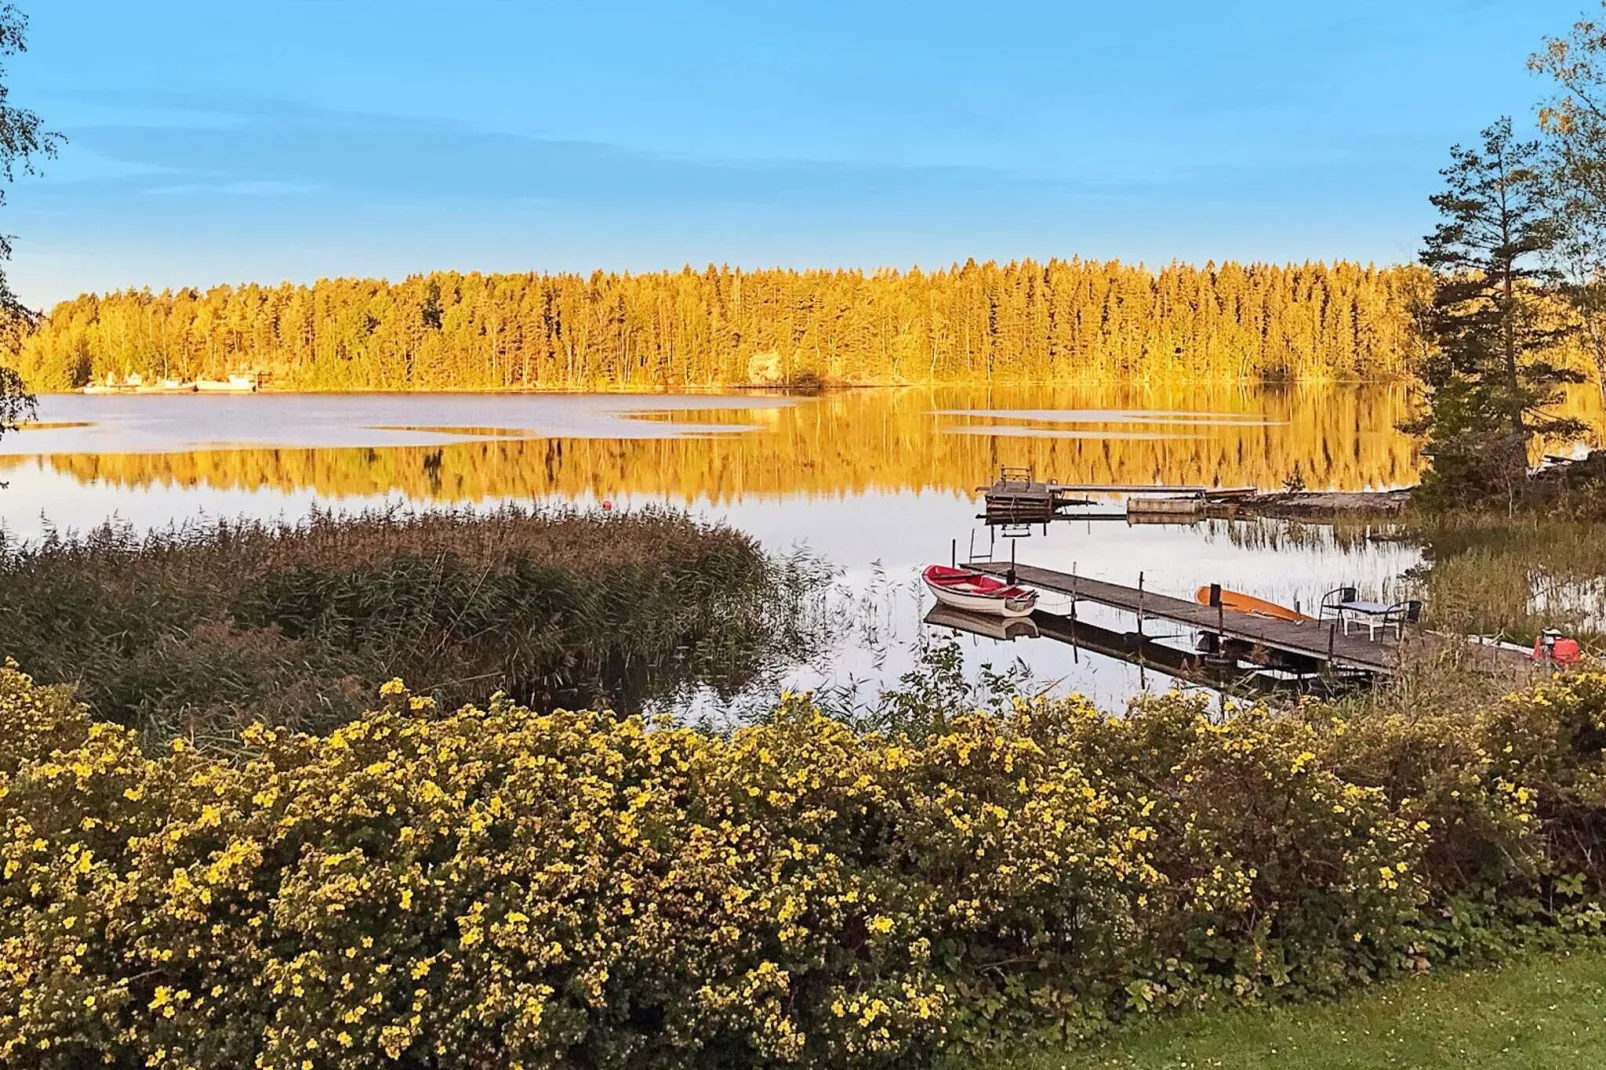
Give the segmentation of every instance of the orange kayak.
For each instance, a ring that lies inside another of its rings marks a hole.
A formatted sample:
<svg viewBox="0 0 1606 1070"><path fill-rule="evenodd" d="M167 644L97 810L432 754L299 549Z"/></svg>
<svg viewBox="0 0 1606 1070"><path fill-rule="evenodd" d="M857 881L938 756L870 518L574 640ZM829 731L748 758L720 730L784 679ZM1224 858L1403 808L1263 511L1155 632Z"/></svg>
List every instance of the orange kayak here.
<svg viewBox="0 0 1606 1070"><path fill-rule="evenodd" d="M1253 596L1223 588L1220 592L1221 603L1226 609L1267 618L1292 622L1310 621L1315 619L1291 609ZM1211 605L1211 586L1203 586L1196 591L1196 601L1203 605Z"/></svg>

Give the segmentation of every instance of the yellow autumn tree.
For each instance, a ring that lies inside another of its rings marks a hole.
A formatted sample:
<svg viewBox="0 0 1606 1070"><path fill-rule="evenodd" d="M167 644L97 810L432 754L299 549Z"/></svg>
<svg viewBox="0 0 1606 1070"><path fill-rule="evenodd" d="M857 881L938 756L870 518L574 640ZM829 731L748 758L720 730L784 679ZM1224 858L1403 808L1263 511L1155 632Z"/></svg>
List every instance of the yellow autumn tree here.
<svg viewBox="0 0 1606 1070"><path fill-rule="evenodd" d="M333 279L311 284L86 294L56 306L10 355L33 389L62 391L111 376L215 378L246 369L266 372L281 387L309 389L658 389L732 385L799 378L850 384L1017 382L1399 379L1415 365L1411 300L1425 284L1420 269L1334 264L1171 264L1157 271L1118 262L1070 260L962 264L941 271L739 270L722 267L651 274L432 274L403 280Z"/></svg>

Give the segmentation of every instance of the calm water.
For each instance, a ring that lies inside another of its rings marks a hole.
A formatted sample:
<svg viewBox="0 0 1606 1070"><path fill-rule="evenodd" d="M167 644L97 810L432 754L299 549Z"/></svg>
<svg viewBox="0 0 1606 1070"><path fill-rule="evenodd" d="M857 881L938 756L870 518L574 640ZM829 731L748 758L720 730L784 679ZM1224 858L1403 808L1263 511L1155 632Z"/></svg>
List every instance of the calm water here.
<svg viewBox="0 0 1606 1070"><path fill-rule="evenodd" d="M1408 404L1398 389L1291 389L872 390L821 397L464 395L51 396L41 399L40 426L0 438L0 519L14 536L33 537L48 527L85 528L114 517L143 528L201 516L297 517L314 507L352 509L385 504L493 504L501 502L668 503L731 522L779 552L804 547L841 571L832 615L851 622L828 655L791 673L793 684L858 681L867 695L909 667L923 609L917 568L993 537L977 520L977 491L1004 464L1033 466L1040 477L1088 483L1196 483L1277 488L1296 478L1312 489L1386 488L1411 483L1420 461L1411 442L1395 430ZM1060 522L1017 542L1019 560L1127 583L1185 596L1213 581L1286 603L1312 604L1327 589L1350 582L1384 598L1418 554L1394 542L1342 545L1321 531L1275 551L1251 548L1240 525L1129 526L1124 522ZM965 638L969 663L1024 661L1039 680L1115 703L1141 688L1166 689L1168 678L1044 640L1002 642Z"/></svg>

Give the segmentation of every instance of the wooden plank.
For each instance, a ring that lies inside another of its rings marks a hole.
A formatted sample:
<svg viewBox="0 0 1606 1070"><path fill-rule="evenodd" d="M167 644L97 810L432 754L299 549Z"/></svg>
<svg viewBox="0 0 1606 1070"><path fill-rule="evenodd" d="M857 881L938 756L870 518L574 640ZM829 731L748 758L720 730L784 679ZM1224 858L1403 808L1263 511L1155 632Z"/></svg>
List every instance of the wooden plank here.
<svg viewBox="0 0 1606 1070"><path fill-rule="evenodd" d="M1015 564L1016 581L1027 585L1070 595L1124 611L1167 620L1201 630L1336 664L1355 667L1378 673L1392 673L1397 665L1394 651L1387 644L1353 635L1331 634L1329 621L1297 623L1273 620L1231 610L1202 605L1197 602L1028 565ZM1007 562L971 562L968 567L994 575L1003 576L1012 566Z"/></svg>
<svg viewBox="0 0 1606 1070"><path fill-rule="evenodd" d="M1203 499L1197 498L1179 498L1163 497L1161 498L1129 498L1126 504L1129 513L1138 514L1158 514L1170 517L1196 517L1202 514L1205 506Z"/></svg>
<svg viewBox="0 0 1606 1070"><path fill-rule="evenodd" d="M1184 495L1203 496L1211 489L1201 485L1187 485L1175 486L1128 484L1072 484L1051 483L1045 484L1052 493L1094 493Z"/></svg>
<svg viewBox="0 0 1606 1070"><path fill-rule="evenodd" d="M985 506L987 519L995 522L1014 523L1031 523L1048 522L1055 517L1055 503L1045 483L1013 483L1002 480L986 490Z"/></svg>

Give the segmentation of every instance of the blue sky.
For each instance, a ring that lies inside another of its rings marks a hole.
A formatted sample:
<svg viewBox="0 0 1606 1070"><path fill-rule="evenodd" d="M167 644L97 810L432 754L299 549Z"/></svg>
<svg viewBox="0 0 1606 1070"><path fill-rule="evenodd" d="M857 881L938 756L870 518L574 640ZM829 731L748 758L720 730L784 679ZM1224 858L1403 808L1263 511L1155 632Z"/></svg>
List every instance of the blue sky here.
<svg viewBox="0 0 1606 1070"><path fill-rule="evenodd" d="M491 0L18 0L31 19L30 51L10 63L11 96L71 139L43 178L20 180L0 214L0 229L18 236L10 277L23 300L40 307L84 290L461 270L654 270L683 264L941 266L956 260L1079 255L1161 263L1174 259L1410 259L1430 222L1427 201L1449 146L1506 112L1526 122L1545 87L1524 66L1544 35L1563 33L1589 0L1146 0L974 2L642 3Z"/></svg>

